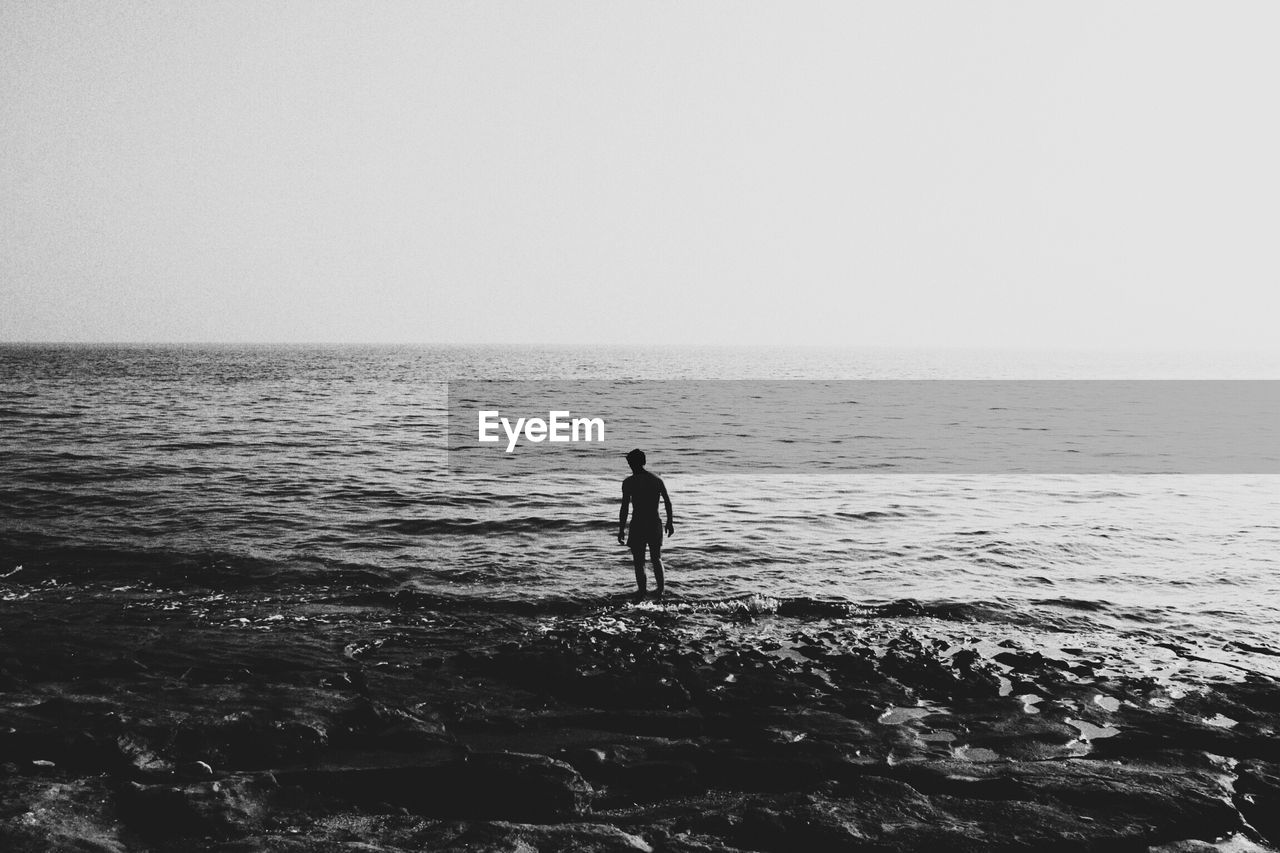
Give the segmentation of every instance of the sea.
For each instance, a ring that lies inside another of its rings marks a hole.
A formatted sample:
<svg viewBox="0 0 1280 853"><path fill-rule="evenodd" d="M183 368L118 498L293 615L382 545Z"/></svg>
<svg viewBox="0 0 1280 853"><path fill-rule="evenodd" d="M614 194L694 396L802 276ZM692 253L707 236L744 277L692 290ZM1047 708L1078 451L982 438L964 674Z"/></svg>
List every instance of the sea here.
<svg viewBox="0 0 1280 853"><path fill-rule="evenodd" d="M464 627L471 613L502 619L512 630L586 615L660 609L674 619L742 621L779 630L804 619L836 619L955 638L1015 639L1029 646L1097 649L1140 670L1187 681L1280 674L1280 477L1272 475L894 474L880 470L819 472L664 466L662 446L647 448L673 499L677 528L664 547L668 596L662 603L628 601L634 583L629 553L616 540L621 459L614 473L451 471L447 459L447 381L462 379L811 379L1280 379L1277 354L691 347L244 345L9 345L0 349L0 597L11 601L105 595L171 609L203 607L219 597L270 603L235 618L260 627L372 600L415 607Z"/></svg>

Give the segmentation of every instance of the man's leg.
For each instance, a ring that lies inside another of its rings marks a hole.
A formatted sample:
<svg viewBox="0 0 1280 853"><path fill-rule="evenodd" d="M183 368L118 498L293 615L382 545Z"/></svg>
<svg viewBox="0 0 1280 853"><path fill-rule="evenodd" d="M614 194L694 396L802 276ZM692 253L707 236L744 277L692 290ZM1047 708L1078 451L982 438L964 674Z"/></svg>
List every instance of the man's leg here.
<svg viewBox="0 0 1280 853"><path fill-rule="evenodd" d="M661 559L661 543L656 541L650 544L650 552L653 565L653 569L655 580L655 596L660 598L663 594L664 590L664 574L663 565Z"/></svg>
<svg viewBox="0 0 1280 853"><path fill-rule="evenodd" d="M633 560L638 591L637 596L642 596L646 593L647 582L644 567L645 552L643 542L637 547L632 547Z"/></svg>

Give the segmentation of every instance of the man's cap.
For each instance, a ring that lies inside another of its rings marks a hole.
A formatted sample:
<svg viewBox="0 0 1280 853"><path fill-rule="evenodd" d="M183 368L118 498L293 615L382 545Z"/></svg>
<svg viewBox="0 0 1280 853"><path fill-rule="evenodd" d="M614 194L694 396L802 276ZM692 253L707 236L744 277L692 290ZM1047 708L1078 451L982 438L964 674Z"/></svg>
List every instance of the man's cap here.
<svg viewBox="0 0 1280 853"><path fill-rule="evenodd" d="M627 453L625 457L628 462L634 462L642 466L646 463L646 455L641 449L634 449Z"/></svg>

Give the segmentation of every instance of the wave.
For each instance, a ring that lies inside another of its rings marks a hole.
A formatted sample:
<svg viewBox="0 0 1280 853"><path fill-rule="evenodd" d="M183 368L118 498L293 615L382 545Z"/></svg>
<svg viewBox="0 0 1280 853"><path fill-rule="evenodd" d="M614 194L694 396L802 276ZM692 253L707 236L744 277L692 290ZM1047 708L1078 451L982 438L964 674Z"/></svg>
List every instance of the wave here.
<svg viewBox="0 0 1280 853"><path fill-rule="evenodd" d="M19 409L8 407L0 407L0 419L43 420L69 420L83 417L85 413L76 411L66 411L31 409Z"/></svg>
<svg viewBox="0 0 1280 853"><path fill-rule="evenodd" d="M200 548L118 548L71 544L34 532L0 535L0 571L25 567L6 581L30 588L49 581L91 588L139 582L180 595L183 591L290 591L310 600L401 610L558 616L581 614L632 606L632 592L585 594L511 583L494 575L495 568L460 565L437 569L424 577L422 570L296 553L284 561L254 553ZM1037 625L1082 620L1113 610L1106 602L1061 597L1015 601L942 598L936 599L857 600L838 596L780 594L769 588L738 588L732 594L720 595L704 587L701 596L672 593L658 606L672 614L704 614L731 617L909 619ZM428 520L392 519L386 521L410 532L480 534L496 531L607 527L599 522L527 516L514 519L478 521L463 519Z"/></svg>
<svg viewBox="0 0 1280 853"><path fill-rule="evenodd" d="M0 538L0 568L7 570L20 566L25 570L15 579L29 586L45 582L84 585L108 585L124 581L139 582L176 590L210 590L277 589L283 586L305 584L320 589L336 585L354 585L371 588L384 587L397 582L387 570L364 564L321 559L280 561L251 554L204 549L185 551L169 549L123 549L86 545L51 544L48 537L35 533Z"/></svg>
<svg viewBox="0 0 1280 853"><path fill-rule="evenodd" d="M946 601L924 602L912 598L882 603L859 602L842 599L801 596L778 596L760 592L732 596L699 598L671 594L661 601L647 600L636 604L632 592L591 596L547 596L528 598L462 595L412 589L393 590L373 590L333 596L329 602L416 611L503 613L521 615L566 616L586 615L603 611L637 607L674 614L704 614L731 617L776 617L810 619L849 618L879 619L926 618L952 622L1036 623L1036 619L1004 603L979 601L972 602Z"/></svg>
<svg viewBox="0 0 1280 853"><path fill-rule="evenodd" d="M908 513L890 510L871 510L860 512L839 512L833 513L834 517L848 520L865 521L872 521L891 518L904 518L909 517Z"/></svg>
<svg viewBox="0 0 1280 853"><path fill-rule="evenodd" d="M780 598L758 593L722 598L695 599L671 595L661 602L647 601L637 604L632 593L624 593L582 597L550 596L531 598L464 596L436 592L402 589L393 591L371 591L332 597L331 603L355 604L405 610L501 613L528 615L567 616L584 615L605 610L635 606L675 613L701 613L730 615L835 617L873 614L875 609L851 602L823 600L803 597Z"/></svg>
<svg viewBox="0 0 1280 853"><path fill-rule="evenodd" d="M1067 597L1058 597L1032 600L1032 604L1058 607L1087 612L1101 612L1109 610L1111 606L1108 602Z"/></svg>
<svg viewBox="0 0 1280 853"><path fill-rule="evenodd" d="M368 526L408 535L430 535L439 534L462 535L488 535L507 533L589 530L605 529L611 526L607 519L575 519L546 516L523 516L514 518L492 519L454 518L394 518L371 522Z"/></svg>

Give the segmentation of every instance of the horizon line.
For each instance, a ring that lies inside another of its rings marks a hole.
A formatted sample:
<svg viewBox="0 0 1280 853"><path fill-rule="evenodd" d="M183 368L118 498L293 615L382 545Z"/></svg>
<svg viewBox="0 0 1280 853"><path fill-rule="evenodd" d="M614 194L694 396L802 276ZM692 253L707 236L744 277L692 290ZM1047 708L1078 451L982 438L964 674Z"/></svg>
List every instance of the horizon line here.
<svg viewBox="0 0 1280 853"><path fill-rule="evenodd" d="M1067 345L977 344L793 343L736 343L714 342L614 343L599 342L509 341L482 340L462 341L276 340L96 340L20 339L16 340L0 340L0 346L135 347L147 346L170 347L225 347L229 346L296 347L378 346L393 347L461 347L560 348L568 347L641 349L688 348L727 349L784 349L807 350L825 349L864 350L935 350L1049 352L1092 352L1103 353L1126 352L1167 353L1235 353L1280 354L1280 346L1190 346L1178 347L1166 345Z"/></svg>

